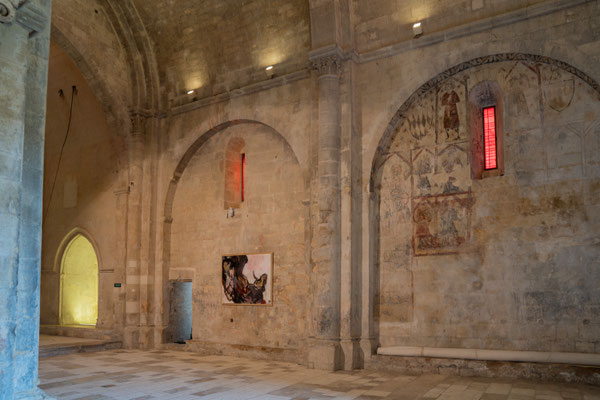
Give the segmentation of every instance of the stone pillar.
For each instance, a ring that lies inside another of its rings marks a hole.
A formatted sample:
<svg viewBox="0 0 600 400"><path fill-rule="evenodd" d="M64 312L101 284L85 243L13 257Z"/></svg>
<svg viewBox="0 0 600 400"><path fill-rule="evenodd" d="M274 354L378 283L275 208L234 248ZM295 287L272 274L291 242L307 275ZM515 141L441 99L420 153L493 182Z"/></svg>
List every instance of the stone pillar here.
<svg viewBox="0 0 600 400"><path fill-rule="evenodd" d="M126 288L125 321L124 344L125 348L138 348L140 344L140 312L141 298L140 294L141 254L142 192L144 149L144 126L145 118L135 114L132 118L132 134L129 141L129 191L127 213L127 229Z"/></svg>
<svg viewBox="0 0 600 400"><path fill-rule="evenodd" d="M39 306L40 287L43 155L49 39L50 1L36 0L0 0L0 130L0 367L0 397L10 399L41 399L46 397L38 388Z"/></svg>
<svg viewBox="0 0 600 400"><path fill-rule="evenodd" d="M376 353L378 332L376 324L374 322L374 310L375 294L377 290L378 284L375 268L377 261L377 250L379 247L377 231L378 224L378 210L379 200L377 196L373 191L371 187L366 187L363 192L362 211L362 282L361 301L362 305L361 312L361 335L360 346L363 359L367 368L371 358ZM364 177L364 182L369 182L369 176L367 172ZM370 165L365 165L364 171L370 171Z"/></svg>
<svg viewBox="0 0 600 400"><path fill-rule="evenodd" d="M355 89L355 77L357 73L357 64L351 58L344 61L343 78L341 84L341 156L340 171L341 193L341 229L340 233L341 245L341 316L340 321L341 343L344 359L344 370L350 370L362 367L362 360L359 343L361 333L360 318L361 305L360 301L361 279L360 267L361 259L361 204L362 198L360 172L361 174L362 151L360 113L360 102Z"/></svg>
<svg viewBox="0 0 600 400"><path fill-rule="evenodd" d="M318 74L318 131L317 203L317 212L312 241L312 264L311 282L312 294L311 317L311 333L309 340L308 365L313 368L331 370L343 368L343 360L340 344L340 266L341 261L340 238L340 148L341 144L340 123L340 77L341 57L337 48L327 52L311 55L311 60Z"/></svg>

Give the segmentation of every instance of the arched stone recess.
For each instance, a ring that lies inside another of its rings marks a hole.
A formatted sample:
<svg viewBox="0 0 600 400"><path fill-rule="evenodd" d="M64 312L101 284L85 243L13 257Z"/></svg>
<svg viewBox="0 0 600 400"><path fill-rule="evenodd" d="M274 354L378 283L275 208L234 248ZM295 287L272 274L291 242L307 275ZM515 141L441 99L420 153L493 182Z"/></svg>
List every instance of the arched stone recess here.
<svg viewBox="0 0 600 400"><path fill-rule="evenodd" d="M600 224L600 85L583 72L562 61L538 55L508 53L477 58L452 67L422 85L400 107L383 133L372 162L368 192L370 196L366 295L368 309L363 312L363 335L382 347L409 346L573 352L595 352L594 341L598 334L598 286L591 283L600 279L597 262L600 251L594 244ZM474 155L469 141L475 125L470 123L469 92L483 82L491 82L499 88L495 96L501 96L504 162L504 173L472 180L470 166Z"/></svg>
<svg viewBox="0 0 600 400"><path fill-rule="evenodd" d="M59 313L58 320L59 324L63 325L63 292L64 290L62 277L63 273L63 262L67 249L76 238L80 236L84 238L92 246L97 265L97 269L96 273L99 279L99 272L102 268L102 260L99 246L90 233L86 230L80 227L76 227L69 232L63 239L60 244L55 257L53 271L57 272L61 275L60 286L58 293L59 299ZM97 296L98 295L97 301L99 304L100 283L98 278ZM98 303L97 316L99 320L99 305Z"/></svg>
<svg viewBox="0 0 600 400"><path fill-rule="evenodd" d="M307 244L309 227L308 208L304 203L307 193L303 172L293 151L280 133L263 123L251 120L234 120L216 126L197 138L180 160L171 178L164 205L164 218L162 241L162 283L163 307L160 317L163 328L168 326L168 306L167 289L169 280L193 280L193 340L187 344L192 348L224 352L230 354L252 354L258 357L274 357L295 362L304 357L305 347L308 282ZM248 253L274 253L273 286L273 306L240 306L222 305L221 270L221 255ZM227 145L231 140L243 142L246 161L245 199L229 218L224 207L224 179Z"/></svg>
<svg viewBox="0 0 600 400"><path fill-rule="evenodd" d="M51 45L48 79L47 115L45 129L44 154L44 187L40 321L42 333L59 333L55 331L47 331L49 325L57 325L59 320L60 271L55 269L55 258L62 238L76 226L94 233L98 255L102 260L99 282L100 292L97 331L94 335L120 336L119 328L121 324L123 303L113 289L112 283L123 281L125 258L121 244L125 239L126 197L121 189L126 182L128 166L124 138L110 123L101 100L97 98L97 89L102 87L98 80L87 78L81 70L82 60L78 66L74 61L73 56L52 40ZM72 91L72 84L77 87L76 93ZM93 334L86 328L86 333L81 335Z"/></svg>
<svg viewBox="0 0 600 400"><path fill-rule="evenodd" d="M146 278L154 275L154 251L156 226L152 222L151 216L158 215L155 189L158 154L158 133L162 126L158 120L164 112L157 65L154 50L143 23L131 0L115 0L71 1L57 0L54 5L53 25L65 35L74 45L65 47L79 50L85 71L92 70L110 97L107 107L118 116L115 128L126 141L120 156L127 168L122 170L120 187L115 190L121 221L126 221L122 231L118 232L118 269L129 267L121 281L127 286L124 322L124 346L129 347L150 347L153 341L150 332L153 321L149 320L148 313L155 308L152 280ZM82 17L74 20L68 17L76 13ZM81 41L87 43L87 47L77 46Z"/></svg>
<svg viewBox="0 0 600 400"><path fill-rule="evenodd" d="M56 43L69 57L78 68L100 104L105 114L107 123L112 131L117 135L126 138L129 133L129 117L125 108L120 105L118 99L112 94L106 84L98 74L92 68L84 57L59 28L52 24L51 38L52 42ZM126 141L123 141L120 147L115 148L117 157L117 170L127 171L128 159L126 149ZM124 175L122 185L126 186L127 179ZM66 88L67 91L72 88Z"/></svg>
<svg viewBox="0 0 600 400"><path fill-rule="evenodd" d="M94 239L91 233L87 230L83 228L79 227L75 227L66 234L63 238L59 245L54 258L53 271L60 271L60 266L63 254L65 250L68 245L76 236L81 235L87 239L92 245L97 256L99 269L100 269L103 264L101 257L100 249L97 243Z"/></svg>
<svg viewBox="0 0 600 400"><path fill-rule="evenodd" d="M596 82L600 82L600 72L598 68L590 68L590 61L596 57L589 46L585 48L577 44L569 45L556 45L556 41L548 39L556 29L552 21L540 21L542 29L529 33L529 28L523 29L523 34L515 39L514 32L522 28L511 25L496 28L489 33L497 38L490 42L490 34L474 36L467 46L462 46L460 51L449 51L441 44L426 47L418 52L411 52L405 55L394 57L403 57L396 62L403 65L403 71L399 76L410 76L410 79L402 79L397 83L405 86L390 99L384 97L377 100L390 105L364 128L365 146L363 161L363 176L366 183L369 179L371 163L380 144L381 132L385 131L399 108L403 106L409 96L419 90L433 76L438 76L460 65L470 62L469 60L487 59L496 55L534 55L538 57L564 62L568 59L568 66L580 72ZM438 57L439 53L444 53L444 57ZM436 63L428 62L432 59L436 59Z"/></svg>

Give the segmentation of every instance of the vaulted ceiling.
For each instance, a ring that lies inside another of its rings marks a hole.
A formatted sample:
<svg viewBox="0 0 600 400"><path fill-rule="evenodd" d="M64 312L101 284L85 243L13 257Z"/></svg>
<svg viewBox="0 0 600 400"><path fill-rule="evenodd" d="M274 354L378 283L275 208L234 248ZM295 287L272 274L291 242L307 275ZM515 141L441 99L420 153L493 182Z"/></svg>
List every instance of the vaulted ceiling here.
<svg viewBox="0 0 600 400"><path fill-rule="evenodd" d="M346 51L353 50L362 55L413 39L412 24L418 21L423 22L424 40L431 34L450 30L477 21L493 25L495 16L521 10L550 0L389 0L53 0L53 36L81 68L84 63L88 80L96 79L109 101L103 101L106 107L116 111L128 109L163 110L186 103L194 98L203 98L231 91L270 78L264 68L273 65L274 76L282 76L307 67L311 45L317 49L331 44L332 37ZM126 120L126 111L122 111L116 119ZM190 90L196 91L194 96L185 95Z"/></svg>
<svg viewBox="0 0 600 400"><path fill-rule="evenodd" d="M295 71L307 62L310 43L309 8L308 0L133 0L154 46L162 84L170 98L180 96L193 89L201 97L234 89L266 78L265 71L266 66L274 65L274 74L281 75Z"/></svg>

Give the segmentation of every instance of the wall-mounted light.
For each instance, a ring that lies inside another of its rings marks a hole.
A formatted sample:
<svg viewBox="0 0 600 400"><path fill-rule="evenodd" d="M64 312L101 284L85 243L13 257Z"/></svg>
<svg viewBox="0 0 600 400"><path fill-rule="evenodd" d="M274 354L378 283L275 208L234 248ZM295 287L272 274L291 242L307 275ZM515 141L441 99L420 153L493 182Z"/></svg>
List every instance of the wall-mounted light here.
<svg viewBox="0 0 600 400"><path fill-rule="evenodd" d="M195 93L195 91L194 90L190 90L186 92L188 93L186 94L190 95Z"/></svg>
<svg viewBox="0 0 600 400"><path fill-rule="evenodd" d="M417 22L413 24L413 34L415 38L416 38L422 35L423 33L422 27L422 23L421 22Z"/></svg>
<svg viewBox="0 0 600 400"><path fill-rule="evenodd" d="M274 66L272 65L269 66L265 68L266 73L269 78L273 77L274 73Z"/></svg>

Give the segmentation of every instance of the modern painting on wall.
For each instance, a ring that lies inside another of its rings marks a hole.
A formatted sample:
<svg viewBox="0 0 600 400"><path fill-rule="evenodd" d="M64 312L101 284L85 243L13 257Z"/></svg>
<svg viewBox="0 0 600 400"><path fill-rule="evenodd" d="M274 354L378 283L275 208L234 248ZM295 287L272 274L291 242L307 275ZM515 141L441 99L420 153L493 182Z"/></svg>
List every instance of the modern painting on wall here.
<svg viewBox="0 0 600 400"><path fill-rule="evenodd" d="M273 253L262 253L264 254L230 255L226 255L222 256L222 285L223 289L222 298L222 304L241 305L272 305L272 287Z"/></svg>

